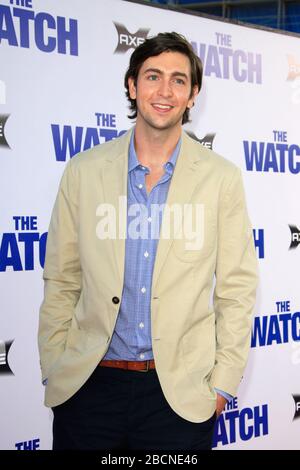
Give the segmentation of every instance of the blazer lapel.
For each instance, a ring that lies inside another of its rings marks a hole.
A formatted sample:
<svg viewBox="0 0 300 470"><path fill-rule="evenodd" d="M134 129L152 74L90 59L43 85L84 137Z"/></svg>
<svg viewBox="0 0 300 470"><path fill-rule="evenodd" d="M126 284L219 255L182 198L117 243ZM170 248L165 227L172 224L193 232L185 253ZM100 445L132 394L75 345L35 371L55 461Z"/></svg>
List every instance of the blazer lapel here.
<svg viewBox="0 0 300 470"><path fill-rule="evenodd" d="M117 148L115 152L106 156L107 164L102 174L105 202L112 205L114 207L116 216L116 238L110 240L112 248L114 260L118 270L120 283L123 284L125 259L125 244L127 220L127 187L128 165L128 152L132 129L119 139Z"/></svg>
<svg viewBox="0 0 300 470"><path fill-rule="evenodd" d="M198 182L197 173L198 165L201 160L199 157L199 147L197 152L194 151L194 145L191 145L190 139L183 131L181 148L169 188L166 204L170 207L174 204L178 204L183 209L184 204L188 204L191 199ZM168 238L160 238L158 243L152 283L153 288L155 288L162 267L166 260L169 251L174 240L174 236L171 226L170 237ZM167 225L169 222L166 212L164 210L160 234L169 233ZM182 216L178 230L182 229L183 220Z"/></svg>
<svg viewBox="0 0 300 470"><path fill-rule="evenodd" d="M110 240L112 248L114 260L118 270L120 283L123 285L125 260L125 245L127 221L127 189L128 167L128 152L131 135L133 130L132 129L120 139L118 139L118 145L113 154L107 154L107 164L102 174L105 202L110 204L115 208L117 224L116 233L116 239ZM178 204L181 208L191 200L194 191L199 181L197 177L197 171L199 164L202 160L199 155L201 148L197 144L197 151L195 151L194 143L183 131L181 148L169 189L166 203L170 208L174 204ZM158 280L161 269L166 260L170 248L174 240L174 235L171 229L171 236L167 238L160 238L158 242L156 257L154 268L152 285L154 288ZM168 233L168 217L166 217L166 211L164 211L162 220L161 233ZM183 217L178 228L178 231L182 227ZM124 229L120 231L120 226Z"/></svg>

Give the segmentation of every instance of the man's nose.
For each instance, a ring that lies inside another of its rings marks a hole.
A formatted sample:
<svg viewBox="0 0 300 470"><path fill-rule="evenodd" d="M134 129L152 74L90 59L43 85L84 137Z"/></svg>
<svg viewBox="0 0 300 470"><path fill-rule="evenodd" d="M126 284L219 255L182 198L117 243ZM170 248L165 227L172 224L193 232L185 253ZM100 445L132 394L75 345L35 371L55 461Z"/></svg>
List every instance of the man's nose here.
<svg viewBox="0 0 300 470"><path fill-rule="evenodd" d="M173 91L170 83L169 80L161 80L160 85L158 92L160 95L164 97L168 97L172 95Z"/></svg>

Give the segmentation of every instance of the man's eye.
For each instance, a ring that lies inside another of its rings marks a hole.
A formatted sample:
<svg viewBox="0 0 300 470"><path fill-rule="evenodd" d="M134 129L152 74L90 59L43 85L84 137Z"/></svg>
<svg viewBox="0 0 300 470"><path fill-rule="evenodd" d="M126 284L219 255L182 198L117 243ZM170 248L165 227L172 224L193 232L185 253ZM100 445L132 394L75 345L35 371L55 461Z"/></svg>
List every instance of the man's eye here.
<svg viewBox="0 0 300 470"><path fill-rule="evenodd" d="M153 81L157 80L158 76L157 78L157 75L149 75L148 78L149 80Z"/></svg>
<svg viewBox="0 0 300 470"><path fill-rule="evenodd" d="M184 85L184 83L185 83L183 79L177 78L176 77L175 82L178 84Z"/></svg>

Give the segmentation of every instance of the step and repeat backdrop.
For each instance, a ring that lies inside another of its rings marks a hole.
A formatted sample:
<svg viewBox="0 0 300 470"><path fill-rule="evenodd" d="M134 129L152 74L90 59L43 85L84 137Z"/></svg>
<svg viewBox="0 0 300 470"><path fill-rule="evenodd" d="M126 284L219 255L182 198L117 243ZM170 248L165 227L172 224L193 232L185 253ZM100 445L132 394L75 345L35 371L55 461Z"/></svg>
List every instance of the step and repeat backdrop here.
<svg viewBox="0 0 300 470"><path fill-rule="evenodd" d="M238 395L228 406L218 421L214 438L214 449L300 449L300 292L299 283L300 249L300 140L299 136L300 108L300 37L280 34L137 3L118 0L0 0L0 194L1 204L0 227L0 417L0 449L51 449L52 411L44 407L37 344L38 314L43 295L42 274L49 221L60 178L66 163L78 152L115 138L131 127L124 90L123 79L133 49L148 37L164 31L176 31L186 36L204 64L204 85L186 129L200 142L238 165L242 169L260 269L260 285L254 314L250 357Z"/></svg>

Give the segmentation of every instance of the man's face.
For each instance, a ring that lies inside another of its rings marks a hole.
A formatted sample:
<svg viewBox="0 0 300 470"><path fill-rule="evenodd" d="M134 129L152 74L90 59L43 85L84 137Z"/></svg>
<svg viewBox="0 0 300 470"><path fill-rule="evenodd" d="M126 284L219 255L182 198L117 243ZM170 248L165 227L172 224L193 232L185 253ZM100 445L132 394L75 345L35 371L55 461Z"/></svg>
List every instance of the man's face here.
<svg viewBox="0 0 300 470"><path fill-rule="evenodd" d="M139 72L136 87L133 78L128 78L129 90L131 99L136 99L137 109L137 124L152 128L158 130L164 130L177 128L181 127L182 121L182 117L187 107L191 107L198 92L198 88L194 87L191 94L191 70L189 58L180 52L162 52L160 55L148 58L143 64Z"/></svg>

